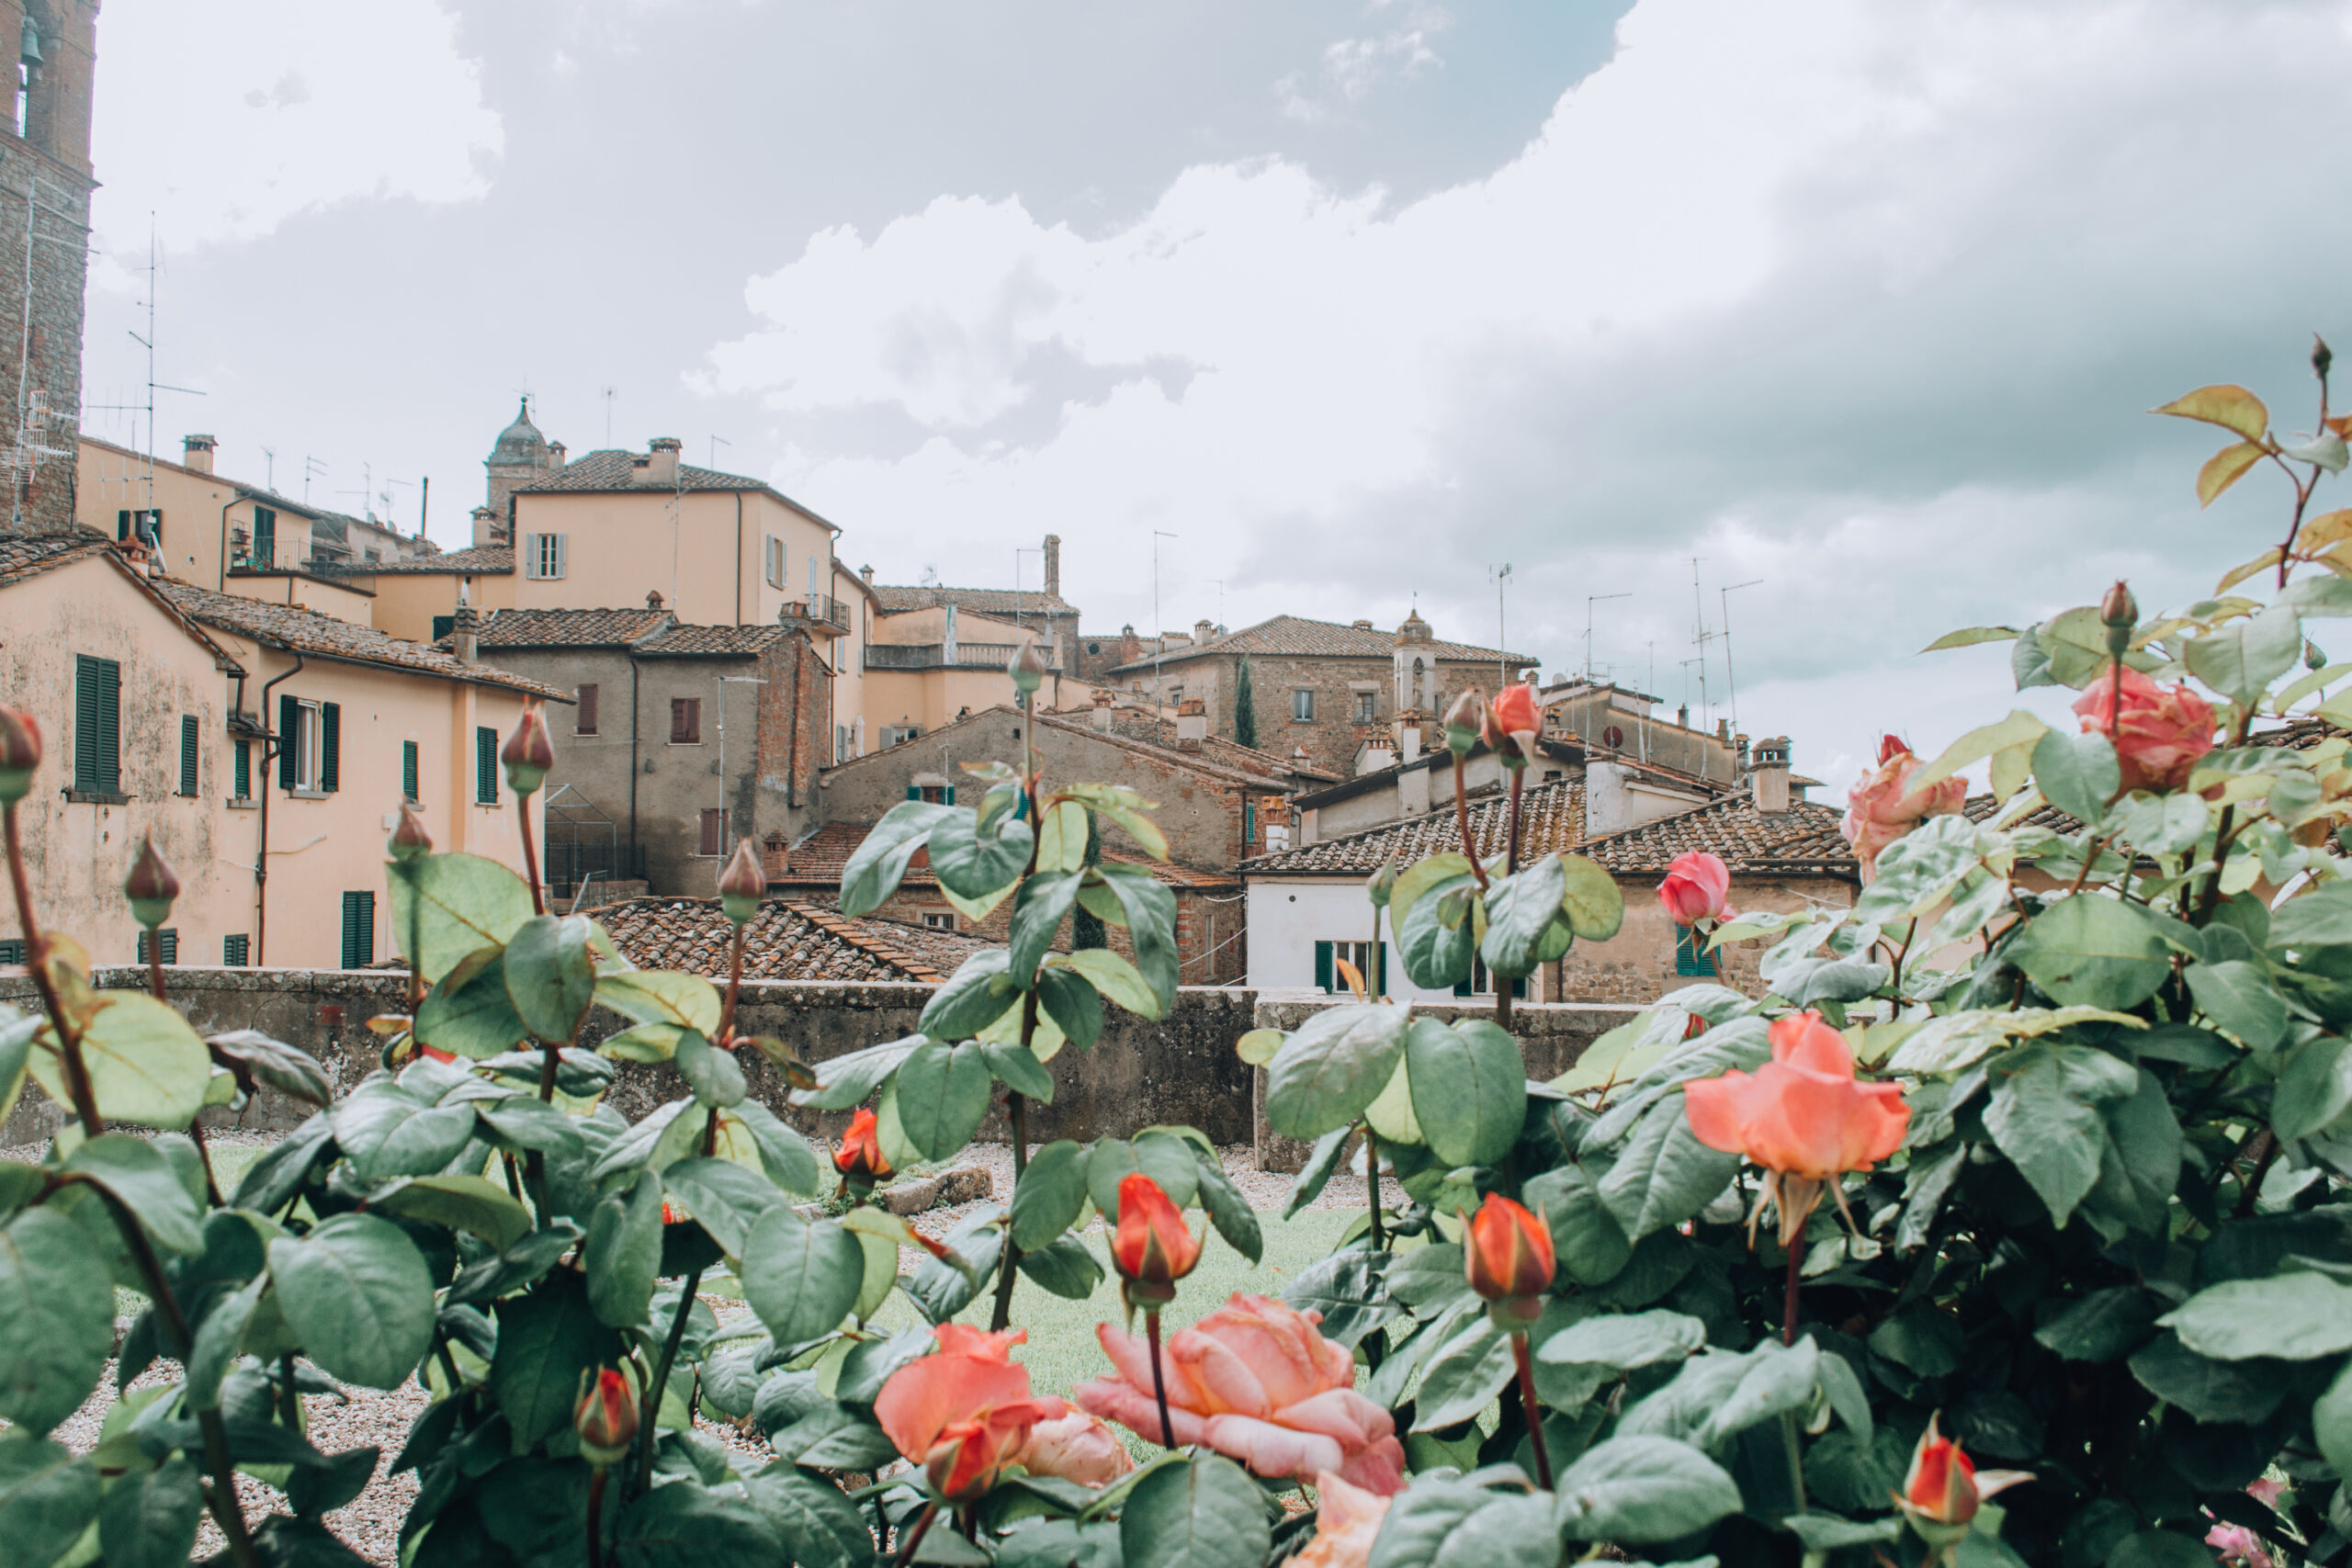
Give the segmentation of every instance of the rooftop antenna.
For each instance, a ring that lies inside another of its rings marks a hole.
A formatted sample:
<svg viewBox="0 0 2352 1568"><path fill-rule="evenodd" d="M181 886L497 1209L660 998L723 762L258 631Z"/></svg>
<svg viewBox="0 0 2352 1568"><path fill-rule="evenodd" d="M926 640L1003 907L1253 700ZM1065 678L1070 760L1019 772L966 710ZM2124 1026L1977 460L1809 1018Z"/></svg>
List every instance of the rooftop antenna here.
<svg viewBox="0 0 2352 1568"><path fill-rule="evenodd" d="M414 482L402 479L387 479L379 494L384 505L384 524L397 534L397 527L393 525L394 513L392 491L394 487L403 487Z"/></svg>
<svg viewBox="0 0 2352 1568"><path fill-rule="evenodd" d="M1737 714L1736 679L1734 674L1728 610L1728 592L1750 586L1759 585L1764 580L1751 580L1721 589L1722 618L1722 637L1724 643L1727 689L1733 728L1736 733L1739 727Z"/></svg>
<svg viewBox="0 0 2352 1568"><path fill-rule="evenodd" d="M711 450L710 467L716 470L716 447L723 445L731 446L731 443L712 434L709 438Z"/></svg>
<svg viewBox="0 0 2352 1568"><path fill-rule="evenodd" d="M1154 673L1155 725L1159 722L1162 706L1162 675L1161 667L1165 648L1165 636L1161 625L1159 578L1159 541L1163 538L1173 539L1179 536L1174 533L1153 530Z"/></svg>
<svg viewBox="0 0 2352 1568"><path fill-rule="evenodd" d="M1695 629L1693 642L1698 651L1694 660L1684 663L1696 662L1699 668L1700 711L1703 721L1708 706L1705 650L1712 635L1703 623L1703 604L1700 585L1699 565L1702 558L1692 558Z"/></svg>
<svg viewBox="0 0 2352 1568"><path fill-rule="evenodd" d="M1588 596L1588 626L1585 639L1586 644L1585 678L1589 683L1594 677L1593 645L1594 626L1593 606L1597 602L1633 596L1631 591Z"/></svg>
<svg viewBox="0 0 2352 1568"><path fill-rule="evenodd" d="M307 506L310 491L310 484L312 478L324 476L329 470L330 466L306 454L304 458L303 502Z"/></svg>
<svg viewBox="0 0 2352 1568"><path fill-rule="evenodd" d="M153 474L154 448L158 440L155 410L155 393L160 390L204 396L203 391L159 383L155 378L156 308L160 265L160 250L153 213L151 209L150 257L148 265L147 334L143 337L136 332L127 333L146 350L148 367L146 387L147 439L145 485L148 508L152 511L153 504Z"/></svg>
<svg viewBox="0 0 2352 1568"><path fill-rule="evenodd" d="M1489 570L1498 593L1498 692L1510 683L1509 655L1507 645L1505 613L1505 586L1512 572L1512 564L1506 562Z"/></svg>
<svg viewBox="0 0 2352 1568"><path fill-rule="evenodd" d="M616 389L611 386L605 386L599 390L605 404L606 421L606 447L610 448L613 444L613 422L614 409Z"/></svg>
<svg viewBox="0 0 2352 1568"><path fill-rule="evenodd" d="M259 448L265 456L266 467L266 488L274 491L274 450L266 446Z"/></svg>

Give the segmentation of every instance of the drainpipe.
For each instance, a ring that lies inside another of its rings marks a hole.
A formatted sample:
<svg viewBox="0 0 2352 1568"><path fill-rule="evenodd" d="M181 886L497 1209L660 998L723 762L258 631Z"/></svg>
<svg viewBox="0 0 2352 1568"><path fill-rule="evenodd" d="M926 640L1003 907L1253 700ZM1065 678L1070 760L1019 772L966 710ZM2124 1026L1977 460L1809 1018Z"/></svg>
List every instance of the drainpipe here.
<svg viewBox="0 0 2352 1568"><path fill-rule="evenodd" d="M259 808L259 843L255 864L256 914L253 964L258 968L266 964L266 897L270 763L282 750L288 737L280 736L275 746L266 738L262 763ZM269 734L267 716L272 688L300 672L306 660L302 652L280 647L278 651L293 651L295 662L287 671L264 683L259 700L266 737Z"/></svg>
<svg viewBox="0 0 2352 1568"><path fill-rule="evenodd" d="M796 809L799 804L797 797L797 741L802 697L803 650L806 644L806 634L797 634L794 639L795 669L793 686L793 705L787 726L787 807Z"/></svg>
<svg viewBox="0 0 2352 1568"><path fill-rule="evenodd" d="M240 498L232 493L231 500L224 503L220 511L220 549L216 580L216 592L225 592L226 549L226 527L228 513L237 502Z"/></svg>
<svg viewBox="0 0 2352 1568"><path fill-rule="evenodd" d="M742 492L739 490L735 494L735 559L734 566L735 582L733 598L736 625L744 625L741 602L743 533Z"/></svg>
<svg viewBox="0 0 2352 1568"><path fill-rule="evenodd" d="M632 650L631 657L631 685L632 689L630 771L629 775L629 834L633 862L638 852L638 804L640 732L639 709L639 679L641 665Z"/></svg>

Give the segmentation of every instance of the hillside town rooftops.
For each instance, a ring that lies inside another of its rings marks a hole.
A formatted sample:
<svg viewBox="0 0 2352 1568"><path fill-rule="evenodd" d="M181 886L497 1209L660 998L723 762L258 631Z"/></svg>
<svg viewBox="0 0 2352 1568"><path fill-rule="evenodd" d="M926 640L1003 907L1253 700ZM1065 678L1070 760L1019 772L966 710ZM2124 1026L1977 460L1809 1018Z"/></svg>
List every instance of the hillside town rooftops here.
<svg viewBox="0 0 2352 1568"><path fill-rule="evenodd" d="M569 704L574 700L568 691L487 665L465 662L437 647L408 640L300 606L271 604L204 590L168 578L155 581L156 591L194 621L271 646L313 657L403 670L489 686L497 686Z"/></svg>
<svg viewBox="0 0 2352 1568"><path fill-rule="evenodd" d="M445 574L464 575L491 575L512 574L514 563L513 547L505 546L482 546L447 553L419 556L373 564L369 570L383 575Z"/></svg>
<svg viewBox="0 0 2352 1568"><path fill-rule="evenodd" d="M1841 813L1828 805L1792 799L1788 812L1773 814L1759 813L1752 794L1745 792L1592 840L1578 851L1619 874L1663 874L1678 855L1695 851L1716 854L1734 874L1816 874L1858 878L1860 864L1839 830Z"/></svg>
<svg viewBox="0 0 2352 1568"><path fill-rule="evenodd" d="M877 919L853 919L808 901L769 899L744 927L745 978L866 982L943 982L975 951L989 944L977 938ZM720 980L728 976L732 929L715 898L641 897L596 910L598 919L629 960L642 967L684 970Z"/></svg>
<svg viewBox="0 0 2352 1568"><path fill-rule="evenodd" d="M1245 861L1239 869L1246 876L1324 875L1369 875L1392 860L1401 870L1426 856L1462 849L1457 813L1450 807L1415 818ZM1585 788L1581 781L1563 779L1525 790L1522 798L1521 852L1522 863L1551 852L1575 849L1582 835ZM1508 847L1509 795L1498 791L1470 802L1468 814L1473 836L1482 858L1500 852Z"/></svg>
<svg viewBox="0 0 2352 1568"><path fill-rule="evenodd" d="M888 585L876 583L871 589L878 611L888 615L954 604L961 613L1005 620L1024 616L1042 618L1048 615L1078 614L1077 609L1055 592L956 587L933 585Z"/></svg>
<svg viewBox="0 0 2352 1568"><path fill-rule="evenodd" d="M1109 672L1117 676L1208 656L1245 653L1261 657L1330 657L1387 660L1400 647L1398 634L1364 624L1351 625L1314 620L1293 615L1281 615L1201 643L1174 644L1157 659L1147 657L1119 666ZM1532 656L1449 641L1430 640L1411 644L1434 660L1484 662L1515 670L1531 667L1540 662Z"/></svg>

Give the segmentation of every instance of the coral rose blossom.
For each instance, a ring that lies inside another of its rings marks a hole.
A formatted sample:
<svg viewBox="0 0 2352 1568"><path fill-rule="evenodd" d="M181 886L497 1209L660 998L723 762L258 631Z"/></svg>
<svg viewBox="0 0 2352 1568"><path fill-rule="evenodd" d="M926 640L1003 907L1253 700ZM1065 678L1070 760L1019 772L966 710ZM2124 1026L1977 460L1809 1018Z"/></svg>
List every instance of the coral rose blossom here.
<svg viewBox="0 0 2352 1568"><path fill-rule="evenodd" d="M1924 765L1899 738L1889 734L1883 738L1880 766L1852 788L1841 830L1865 866L1872 865L1883 850L1915 829L1926 817L1958 813L1962 809L1967 789L1963 778L1949 778L1922 790L1913 791L1908 781Z"/></svg>
<svg viewBox="0 0 2352 1568"><path fill-rule="evenodd" d="M990 1334L949 1322L934 1330L938 1350L907 1364L889 1377L874 1404L876 1417L900 1454L916 1464L925 1464L950 1427L976 1423L989 1427L984 1443L972 1433L959 1434L960 1440L974 1445L968 1462L986 1459L997 1468L1011 1461L1035 1424L1063 1416L1069 1406L1059 1399L1031 1400L1028 1369L1009 1359L1010 1348L1025 1340L1025 1330L1014 1329ZM983 1418L999 1410L1008 1414L992 1425ZM1019 1428L1007 1446L1002 1440L1009 1427Z"/></svg>
<svg viewBox="0 0 2352 1568"><path fill-rule="evenodd" d="M1088 1486L1102 1487L1134 1471L1134 1461L1122 1441L1103 1420L1082 1412L1076 1411L1035 1426L1014 1461L1030 1473L1053 1476Z"/></svg>
<svg viewBox="0 0 2352 1568"><path fill-rule="evenodd" d="M1545 1221L1508 1198L1489 1192L1476 1213L1465 1219L1464 1243L1466 1280L1474 1292L1500 1310L1498 1320L1510 1319L1511 1327L1521 1327L1539 1317L1555 1271L1555 1246Z"/></svg>
<svg viewBox="0 0 2352 1568"><path fill-rule="evenodd" d="M1166 1347L1166 1378L1170 1423L1178 1444L1204 1444L1267 1478L1305 1478L1329 1471L1357 1488L1385 1496L1404 1489L1404 1457L1389 1412L1354 1391L1354 1360L1348 1349L1323 1337L1315 1326L1321 1318L1269 1297L1235 1293L1227 1305L1171 1337ZM1079 1406L1158 1440L1159 1420L1147 1342L1105 1324L1096 1333L1116 1375L1080 1384L1073 1392Z"/></svg>
<svg viewBox="0 0 2352 1568"><path fill-rule="evenodd" d="M1371 1550L1390 1508L1392 1499L1350 1484L1334 1475L1319 1474L1313 1479L1317 1497L1317 1533L1306 1549L1291 1560L1291 1568L1367 1568Z"/></svg>
<svg viewBox="0 0 2352 1568"><path fill-rule="evenodd" d="M879 1148L877 1125L875 1112L869 1109L860 1109L854 1116L841 1145L833 1156L837 1170L852 1181L868 1185L891 1174L892 1168Z"/></svg>
<svg viewBox="0 0 2352 1568"><path fill-rule="evenodd" d="M1727 866L1718 856L1703 852L1689 852L1675 858L1658 889L1659 899L1669 916L1678 925L1690 926L1702 919L1717 919L1729 913L1726 902L1730 875Z"/></svg>
<svg viewBox="0 0 2352 1568"><path fill-rule="evenodd" d="M1119 1183L1117 1223L1111 1247L1113 1261L1123 1280L1123 1291L1129 1303L1151 1308L1174 1299L1176 1283L1198 1266L1203 1245L1189 1230L1182 1212L1151 1177L1139 1171L1127 1173Z"/></svg>
<svg viewBox="0 0 2352 1568"><path fill-rule="evenodd" d="M2211 707L2184 683L2166 690L2143 672L2124 668L2119 704L2112 666L2073 704L2085 733L2109 733L2111 715L2115 722L2115 743L2124 790L2172 791L2184 786L2197 761L2213 749L2216 720Z"/></svg>
<svg viewBox="0 0 2352 1568"><path fill-rule="evenodd" d="M1915 1450L1902 1491L1893 1498L1930 1544L1950 1545L1965 1534L1984 1498L2033 1478L2031 1472L2003 1471L1979 1472L1959 1444L1939 1435L1937 1417L1933 1416Z"/></svg>

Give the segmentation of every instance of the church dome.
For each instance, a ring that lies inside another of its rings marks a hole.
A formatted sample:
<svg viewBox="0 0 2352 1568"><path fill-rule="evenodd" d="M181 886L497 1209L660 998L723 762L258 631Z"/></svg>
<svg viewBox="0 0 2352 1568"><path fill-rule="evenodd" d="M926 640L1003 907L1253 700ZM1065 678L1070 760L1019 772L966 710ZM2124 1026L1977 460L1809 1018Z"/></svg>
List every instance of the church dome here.
<svg viewBox="0 0 2352 1568"><path fill-rule="evenodd" d="M1414 643L1425 643L1432 640L1432 632L1429 624L1419 615L1417 608L1408 611L1408 615L1396 633L1396 641L1398 646Z"/></svg>
<svg viewBox="0 0 2352 1568"><path fill-rule="evenodd" d="M548 444L543 434L530 420L526 397L514 421L501 433L486 463L492 465L510 465L537 468L547 466Z"/></svg>

